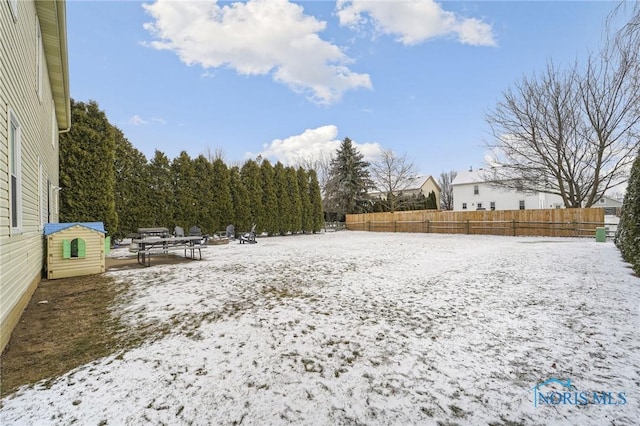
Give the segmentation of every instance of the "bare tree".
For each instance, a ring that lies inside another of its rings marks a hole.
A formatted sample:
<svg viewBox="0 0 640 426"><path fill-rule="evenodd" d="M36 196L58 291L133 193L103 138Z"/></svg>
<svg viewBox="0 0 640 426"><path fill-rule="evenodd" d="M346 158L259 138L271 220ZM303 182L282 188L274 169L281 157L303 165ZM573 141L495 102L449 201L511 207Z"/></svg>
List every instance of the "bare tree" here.
<svg viewBox="0 0 640 426"><path fill-rule="evenodd" d="M393 212L402 207L402 203L408 200L406 197L400 197L402 191L406 189L416 176L416 169L414 164L407 158L406 154L398 156L391 150L383 150L378 160L371 163L369 167L372 179L376 188L382 196L381 200L387 211Z"/></svg>
<svg viewBox="0 0 640 426"><path fill-rule="evenodd" d="M439 178L438 183L440 187L441 191L440 209L444 210L453 210L453 190L452 183L457 175L456 171L452 170L448 172L441 172Z"/></svg>
<svg viewBox="0 0 640 426"><path fill-rule="evenodd" d="M210 146L207 146L204 153L202 154L210 163L214 163L215 161L219 159L223 161L224 163L225 159L225 153L223 148L218 147L213 150Z"/></svg>
<svg viewBox="0 0 640 426"><path fill-rule="evenodd" d="M302 155L294 156L291 162L294 167L302 167L307 170L315 170L321 190L324 195L329 177L331 168L331 163L334 157L334 152L328 153L322 152L313 156L300 156Z"/></svg>
<svg viewBox="0 0 640 426"><path fill-rule="evenodd" d="M627 37L624 41L609 42L599 54L591 54L585 67L580 67L577 63L564 72L550 63L544 75L525 78L503 94L504 98L486 118L492 129L494 142L487 144L494 154L491 160L492 172L488 177L495 185L520 190L559 194L567 207L589 207L599 200L605 192L626 180L640 142L637 137L640 120L637 107L640 103L640 86L638 82L638 43Z"/></svg>

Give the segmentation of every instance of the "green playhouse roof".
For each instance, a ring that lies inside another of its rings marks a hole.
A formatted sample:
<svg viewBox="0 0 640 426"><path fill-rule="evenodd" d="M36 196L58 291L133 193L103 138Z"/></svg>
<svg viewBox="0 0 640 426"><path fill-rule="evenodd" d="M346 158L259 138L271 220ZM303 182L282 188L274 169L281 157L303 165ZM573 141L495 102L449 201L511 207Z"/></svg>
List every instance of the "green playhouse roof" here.
<svg viewBox="0 0 640 426"><path fill-rule="evenodd" d="M99 232L106 233L103 222L75 222L73 223L49 223L45 224L44 229L44 235L47 236L59 232L77 225Z"/></svg>

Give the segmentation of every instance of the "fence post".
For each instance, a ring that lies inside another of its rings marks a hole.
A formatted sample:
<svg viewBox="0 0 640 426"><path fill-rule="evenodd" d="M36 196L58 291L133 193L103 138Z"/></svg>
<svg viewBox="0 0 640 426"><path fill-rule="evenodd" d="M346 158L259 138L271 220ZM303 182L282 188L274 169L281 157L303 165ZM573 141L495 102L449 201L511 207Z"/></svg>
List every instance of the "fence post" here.
<svg viewBox="0 0 640 426"><path fill-rule="evenodd" d="M469 234L470 234L470 223L468 219L466 222L466 233Z"/></svg>
<svg viewBox="0 0 640 426"><path fill-rule="evenodd" d="M366 222L367 224L368 232L372 231L371 230L371 222L370 221Z"/></svg>
<svg viewBox="0 0 640 426"><path fill-rule="evenodd" d="M430 221L428 220L426 221L427 225L427 233L430 233Z"/></svg>
<svg viewBox="0 0 640 426"><path fill-rule="evenodd" d="M512 221L513 235L515 238L516 234L516 223L515 219L513 220Z"/></svg>
<svg viewBox="0 0 640 426"><path fill-rule="evenodd" d="M573 223L574 229L574 237L577 237L578 236L578 232L577 223L574 219Z"/></svg>
<svg viewBox="0 0 640 426"><path fill-rule="evenodd" d="M397 221L393 221L394 227L394 232L397 232Z"/></svg>

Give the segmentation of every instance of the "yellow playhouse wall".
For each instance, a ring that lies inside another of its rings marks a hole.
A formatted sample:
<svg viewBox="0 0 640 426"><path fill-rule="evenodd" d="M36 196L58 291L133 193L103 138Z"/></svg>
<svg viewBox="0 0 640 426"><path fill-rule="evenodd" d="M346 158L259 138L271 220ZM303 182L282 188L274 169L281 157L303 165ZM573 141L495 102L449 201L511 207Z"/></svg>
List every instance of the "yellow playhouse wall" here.
<svg viewBox="0 0 640 426"><path fill-rule="evenodd" d="M47 279L54 279L77 276L103 273L105 271L104 234L81 226L77 225L56 233L52 234L47 237ZM82 258L63 259L63 240L72 240L75 238L81 238L85 240L86 244L86 256Z"/></svg>

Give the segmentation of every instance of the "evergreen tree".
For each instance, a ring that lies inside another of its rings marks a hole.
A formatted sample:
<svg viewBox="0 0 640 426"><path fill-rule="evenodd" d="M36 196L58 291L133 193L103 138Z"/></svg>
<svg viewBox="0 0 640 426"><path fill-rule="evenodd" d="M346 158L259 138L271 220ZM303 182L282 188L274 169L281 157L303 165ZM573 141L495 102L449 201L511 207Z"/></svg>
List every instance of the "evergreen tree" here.
<svg viewBox="0 0 640 426"><path fill-rule="evenodd" d="M311 206L311 214L312 232L319 232L324 226L324 216L321 191L316 172L311 168L308 173L309 177L309 195Z"/></svg>
<svg viewBox="0 0 640 426"><path fill-rule="evenodd" d="M146 157L127 140L119 129L115 129L116 151L114 164L115 172L115 199L119 225L116 237L124 237L137 231L137 229L154 223L151 200L151 179Z"/></svg>
<svg viewBox="0 0 640 426"><path fill-rule="evenodd" d="M631 264L636 274L640 275L640 152L636 157L633 164L626 192L623 203L622 211L615 238L615 244L620 250L623 258Z"/></svg>
<svg viewBox="0 0 640 426"><path fill-rule="evenodd" d="M263 224L263 229L270 235L274 235L281 231L279 225L280 217L280 213L278 199L280 194L277 191L275 179L275 171L269 160L264 159L261 164L262 188L262 199L264 211Z"/></svg>
<svg viewBox="0 0 640 426"><path fill-rule="evenodd" d="M357 149L349 138L345 138L331 163L330 175L327 183L326 192L326 204L331 213L336 214L337 218L343 220L345 214L366 212L368 209L368 189L374 187L370 178L368 168L369 164L363 160L363 156Z"/></svg>
<svg viewBox="0 0 640 426"><path fill-rule="evenodd" d="M194 221L190 226L199 226L204 234L216 232L219 216L219 211L217 203L215 199L216 194L214 188L214 184L215 180L214 175L213 166L204 155L200 155L193 161L194 173L194 198L195 202L194 209Z"/></svg>
<svg viewBox="0 0 640 426"><path fill-rule="evenodd" d="M241 171L242 180L248 192L250 202L251 220L252 224L256 224L256 232L259 233L263 232L264 212L262 198L262 180L260 166L253 160L248 160L243 164ZM250 230L248 229L238 229L240 232Z"/></svg>
<svg viewBox="0 0 640 426"><path fill-rule="evenodd" d="M298 176L294 167L287 167L285 170L286 174L287 188L288 192L287 193L290 200L289 228L292 233L298 233L302 231L302 201L298 183Z"/></svg>
<svg viewBox="0 0 640 426"><path fill-rule="evenodd" d="M282 162L277 162L274 168L274 178L277 197L278 209L278 215L277 219L278 233L281 235L286 235L290 230L291 217L292 212L291 207L291 199L288 193L288 188L286 172Z"/></svg>
<svg viewBox="0 0 640 426"><path fill-rule="evenodd" d="M144 226L172 228L175 224L174 215L175 210L172 171L170 162L168 158L163 152L156 150L153 158L148 165L148 171L150 182L150 202L151 218Z"/></svg>
<svg viewBox="0 0 640 426"><path fill-rule="evenodd" d="M179 156L174 159L171 164L172 180L174 195L173 199L175 208L174 213L174 224L187 230L192 226L196 225L198 205L199 201L196 197L195 186L195 171L194 164L189 155L183 150Z"/></svg>
<svg viewBox="0 0 640 426"><path fill-rule="evenodd" d="M426 202L425 209L438 209L436 195L434 191L430 191L427 198Z"/></svg>
<svg viewBox="0 0 640 426"><path fill-rule="evenodd" d="M251 214L249 194L241 178L239 167L233 167L229 170L230 180L230 185L233 204L234 215L234 219L227 224L233 224L236 229L241 230L249 230L251 227Z"/></svg>
<svg viewBox="0 0 640 426"><path fill-rule="evenodd" d="M216 158L213 163L213 178L212 194L216 211L217 211L215 229L210 230L212 232L225 230L227 225L233 223L234 219L234 207L231 192L231 187L229 170L224 162L221 158Z"/></svg>
<svg viewBox="0 0 640 426"><path fill-rule="evenodd" d="M93 221L102 221L110 234L118 233L118 220L115 202L115 171L114 166L116 147L115 129L109 122L104 112L100 110L95 100L88 103L76 102L72 98L71 105L72 126L70 132L61 134L60 141L59 163L61 191L60 196L60 222Z"/></svg>
<svg viewBox="0 0 640 426"><path fill-rule="evenodd" d="M298 189L300 199L301 221L301 230L304 232L311 232L313 228L312 221L312 215L311 202L309 190L309 176L303 167L299 167L297 171Z"/></svg>

